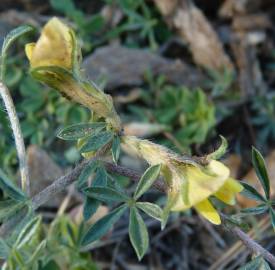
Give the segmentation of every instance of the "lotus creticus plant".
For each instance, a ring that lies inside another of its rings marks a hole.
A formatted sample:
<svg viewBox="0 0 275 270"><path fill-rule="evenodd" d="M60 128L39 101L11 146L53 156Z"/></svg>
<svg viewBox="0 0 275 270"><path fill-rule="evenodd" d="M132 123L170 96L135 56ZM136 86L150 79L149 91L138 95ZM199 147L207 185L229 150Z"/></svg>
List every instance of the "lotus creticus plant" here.
<svg viewBox="0 0 275 270"><path fill-rule="evenodd" d="M151 165L159 164L163 165L161 171L168 188L168 200L166 208L172 211L184 211L193 207L203 216L211 222L215 224L220 224L221 220L217 211L210 202L209 197L214 196L225 203L231 205L235 204L235 195L242 190L242 185L230 177L230 170L222 163L215 160L208 160L206 165L200 164L191 158L180 156L172 152L168 149L162 146L153 143L147 140L143 140L130 136L124 136L123 141L125 148L129 151L145 159Z"/></svg>
<svg viewBox="0 0 275 270"><path fill-rule="evenodd" d="M225 203L231 205L235 204L235 195L242 190L242 186L235 180L231 178L229 169L222 163L212 158L208 158L206 163L201 163L190 157L181 156L173 152L162 146L158 145L146 140L142 140L136 137L121 135L121 121L114 108L112 98L97 88L93 83L83 79L80 74L81 54L74 35L73 31L56 18L52 18L45 26L37 43L31 43L26 45L26 53L30 63L32 76L44 83L56 89L69 99L89 108L96 115L96 119L104 120L116 134L120 136L121 141L125 149L132 152L144 159L151 165L161 164L161 173L167 186L167 192L168 198L166 206L164 210L163 227L166 222L170 211L184 211L193 207L204 217L214 224L220 224L221 220L217 211L210 202L210 197L214 196Z"/></svg>

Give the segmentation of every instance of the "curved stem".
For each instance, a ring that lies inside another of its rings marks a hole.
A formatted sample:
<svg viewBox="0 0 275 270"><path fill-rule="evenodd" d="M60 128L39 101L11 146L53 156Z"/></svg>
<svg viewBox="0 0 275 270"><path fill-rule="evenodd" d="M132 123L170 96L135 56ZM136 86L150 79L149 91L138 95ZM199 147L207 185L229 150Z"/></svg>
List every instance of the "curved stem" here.
<svg viewBox="0 0 275 270"><path fill-rule="evenodd" d="M9 91L7 87L2 83L4 82L0 82L0 93L1 97L3 100L5 108L7 112L11 127L14 136L17 154L18 156L20 170L21 180L21 184L22 190L26 192L29 196L30 190L30 185L28 169L26 152L23 137L20 126L18 118L16 112L14 104Z"/></svg>

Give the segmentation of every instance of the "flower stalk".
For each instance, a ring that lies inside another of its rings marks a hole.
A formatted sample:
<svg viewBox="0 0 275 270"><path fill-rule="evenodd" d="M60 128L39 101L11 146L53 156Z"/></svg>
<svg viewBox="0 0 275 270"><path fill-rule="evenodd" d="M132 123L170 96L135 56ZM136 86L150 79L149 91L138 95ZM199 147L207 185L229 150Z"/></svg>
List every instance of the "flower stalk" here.
<svg viewBox="0 0 275 270"><path fill-rule="evenodd" d="M19 162L20 171L21 183L22 190L26 192L28 196L30 193L30 185L28 168L26 151L22 133L19 122L16 112L14 104L9 91L7 87L5 86L3 82L0 82L0 94L7 112L12 131L14 136L16 149Z"/></svg>

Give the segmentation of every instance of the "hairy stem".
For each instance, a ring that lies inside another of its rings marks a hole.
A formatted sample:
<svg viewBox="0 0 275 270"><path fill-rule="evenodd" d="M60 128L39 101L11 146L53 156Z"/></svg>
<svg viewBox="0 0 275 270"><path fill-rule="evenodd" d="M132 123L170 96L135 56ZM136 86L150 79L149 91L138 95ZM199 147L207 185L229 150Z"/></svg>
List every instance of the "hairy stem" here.
<svg viewBox="0 0 275 270"><path fill-rule="evenodd" d="M62 191L71 184L76 181L83 169L91 162L101 157L102 152L98 153L92 159L83 161L70 172L67 174L61 177L32 198L33 208L36 209L52 198L53 196ZM240 239L247 248L253 253L259 254L275 267L275 256L268 251L255 241L248 235L240 229L236 227L232 228L229 229L236 237ZM132 180L136 182L141 178L141 174L127 168L103 161L105 163L106 169L110 172L120 174L128 177ZM165 192L166 188L160 178L154 183L154 187L160 191ZM4 235L5 233L1 227L0 235Z"/></svg>
<svg viewBox="0 0 275 270"><path fill-rule="evenodd" d="M91 160L84 160L79 164L70 172L54 181L53 183L37 194L32 198L33 208L35 210L45 203L51 198L64 190L77 179L80 175L83 169L92 161L96 159L96 157Z"/></svg>
<svg viewBox="0 0 275 270"><path fill-rule="evenodd" d="M16 112L14 104L9 91L7 87L2 83L4 82L0 82L0 93L1 97L3 100L5 108L7 112L11 127L15 141L16 149L18 157L20 170L21 180L21 184L22 190L26 192L29 196L30 190L30 185L28 169L25 146L22 133L19 122Z"/></svg>
<svg viewBox="0 0 275 270"><path fill-rule="evenodd" d="M108 144L97 152L91 159L85 159L80 163L71 171L70 172L54 181L53 183L37 194L32 198L33 208L35 210L45 203L54 195L64 190L71 184L75 181L77 180L81 173L86 167L88 165L92 162L97 160L104 155L104 154L110 146L109 144Z"/></svg>
<svg viewBox="0 0 275 270"><path fill-rule="evenodd" d="M270 263L274 266L275 266L275 256L273 255L250 237L250 236L237 227L233 227L235 228L231 228L230 230L236 237L240 239L247 248L253 253L260 255L264 258Z"/></svg>

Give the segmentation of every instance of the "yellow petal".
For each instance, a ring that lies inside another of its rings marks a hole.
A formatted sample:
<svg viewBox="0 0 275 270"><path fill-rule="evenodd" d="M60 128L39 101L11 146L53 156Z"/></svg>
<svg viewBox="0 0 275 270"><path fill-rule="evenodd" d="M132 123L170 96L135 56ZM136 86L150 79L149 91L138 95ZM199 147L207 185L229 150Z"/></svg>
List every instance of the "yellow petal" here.
<svg viewBox="0 0 275 270"><path fill-rule="evenodd" d="M205 200L195 205L195 208L201 215L212 223L217 225L221 224L221 220L219 215L215 208L212 205L209 201L210 200Z"/></svg>
<svg viewBox="0 0 275 270"><path fill-rule="evenodd" d="M235 197L236 193L238 193L242 191L243 187L239 182L231 178L228 178L223 186L214 194L217 198L225 203L230 205L234 205L235 203Z"/></svg>
<svg viewBox="0 0 275 270"><path fill-rule="evenodd" d="M229 169L224 165L220 162L213 160L206 168L209 174L204 171L198 167L188 165L183 176L187 179L188 183L188 205L185 204L181 195L179 199L172 209L174 211L181 211L189 208L199 203L218 191L222 187L229 176Z"/></svg>
<svg viewBox="0 0 275 270"><path fill-rule="evenodd" d="M28 57L30 56L30 61L31 67L50 66L57 66L62 67L68 69L72 69L72 58L73 42L71 34L70 29L57 18L53 18L47 23L43 29L40 37L35 46L33 46L33 50L26 50Z"/></svg>
<svg viewBox="0 0 275 270"><path fill-rule="evenodd" d="M29 61L31 61L34 48L35 47L35 43L29 43L25 45L25 52Z"/></svg>

